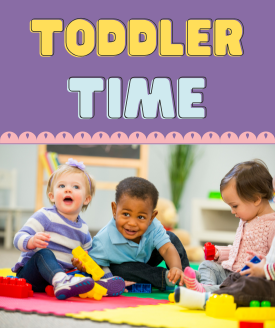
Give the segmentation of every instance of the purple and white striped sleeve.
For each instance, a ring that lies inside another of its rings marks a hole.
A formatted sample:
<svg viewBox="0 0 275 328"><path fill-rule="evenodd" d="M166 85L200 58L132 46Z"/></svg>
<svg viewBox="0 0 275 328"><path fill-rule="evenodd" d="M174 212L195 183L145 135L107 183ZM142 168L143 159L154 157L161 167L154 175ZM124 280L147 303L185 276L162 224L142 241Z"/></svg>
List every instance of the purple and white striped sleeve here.
<svg viewBox="0 0 275 328"><path fill-rule="evenodd" d="M47 225L49 221L48 217L40 210L34 214L16 234L14 238L14 246L19 250L23 252L26 252L30 250L27 248L27 244L30 238L36 234L38 232L44 232Z"/></svg>

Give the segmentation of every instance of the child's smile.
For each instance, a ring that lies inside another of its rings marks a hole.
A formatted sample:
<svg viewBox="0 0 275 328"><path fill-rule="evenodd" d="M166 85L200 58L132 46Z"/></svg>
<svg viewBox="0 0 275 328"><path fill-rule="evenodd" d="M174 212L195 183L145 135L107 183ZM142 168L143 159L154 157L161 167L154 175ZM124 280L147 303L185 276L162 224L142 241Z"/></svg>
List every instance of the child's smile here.
<svg viewBox="0 0 275 328"><path fill-rule="evenodd" d="M150 198L143 199L129 196L128 194L123 194L118 203L113 202L112 205L113 216L116 221L116 226L118 230L125 238L133 241L139 243L143 234L144 234L157 214L157 211L153 211L152 202Z"/></svg>

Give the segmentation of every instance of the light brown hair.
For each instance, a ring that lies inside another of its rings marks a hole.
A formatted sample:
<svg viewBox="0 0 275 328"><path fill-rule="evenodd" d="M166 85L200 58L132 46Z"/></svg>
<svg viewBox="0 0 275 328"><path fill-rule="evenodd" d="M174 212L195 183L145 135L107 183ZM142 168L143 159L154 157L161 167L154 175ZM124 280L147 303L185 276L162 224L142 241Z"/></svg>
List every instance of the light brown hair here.
<svg viewBox="0 0 275 328"><path fill-rule="evenodd" d="M53 192L53 187L57 178L64 174L76 173L81 174L84 176L85 180L85 185L87 192L87 196L89 195L93 197L95 193L95 183L94 181L86 170L84 171L76 167L71 166L66 164L60 166L57 170L53 172L48 181L47 188L47 196L51 203L52 204L54 204L50 199L48 195L50 193L48 192ZM83 206L81 210L81 211L85 211L91 202L88 204ZM90 183L89 181L90 178ZM90 184L91 181L91 186Z"/></svg>
<svg viewBox="0 0 275 328"><path fill-rule="evenodd" d="M254 160L240 163L234 166L225 176L221 181L220 186L220 191L221 193L232 179L234 179L236 183L236 188L238 196L242 199L248 201L256 201L258 197L269 200L273 198L273 188L272 177L265 163L262 160L256 159Z"/></svg>

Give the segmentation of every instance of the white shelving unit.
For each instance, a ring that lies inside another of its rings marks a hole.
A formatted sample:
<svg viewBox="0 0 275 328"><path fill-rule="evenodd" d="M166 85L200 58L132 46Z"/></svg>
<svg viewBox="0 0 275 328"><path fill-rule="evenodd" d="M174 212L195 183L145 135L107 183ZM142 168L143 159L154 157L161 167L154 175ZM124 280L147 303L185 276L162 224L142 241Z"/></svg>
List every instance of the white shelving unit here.
<svg viewBox="0 0 275 328"><path fill-rule="evenodd" d="M192 242L196 245L204 244L206 242L210 242L218 244L220 243L229 244L233 243L236 232L240 219L231 214L231 210L229 206L221 200L211 199L194 199L192 202L192 213L191 232ZM271 205L275 211L275 205L273 202Z"/></svg>

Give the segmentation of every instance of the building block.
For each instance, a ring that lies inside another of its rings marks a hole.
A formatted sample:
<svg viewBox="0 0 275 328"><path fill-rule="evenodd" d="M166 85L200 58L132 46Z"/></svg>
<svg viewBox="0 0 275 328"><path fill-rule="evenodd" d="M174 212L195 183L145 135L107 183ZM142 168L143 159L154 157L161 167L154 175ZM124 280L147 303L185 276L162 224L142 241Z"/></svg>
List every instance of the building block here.
<svg viewBox="0 0 275 328"><path fill-rule="evenodd" d="M239 324L239 328L263 328L264 326L264 324L259 322L250 322L240 321Z"/></svg>
<svg viewBox="0 0 275 328"><path fill-rule="evenodd" d="M259 263L260 262L262 261L256 256L255 256L249 261L255 264ZM243 271L249 269L249 268L246 264L242 269L241 271ZM247 274L246 276L248 276Z"/></svg>
<svg viewBox="0 0 275 328"><path fill-rule="evenodd" d="M169 294L168 298L171 303L175 303L175 300L174 293L170 293L172 294Z"/></svg>
<svg viewBox="0 0 275 328"><path fill-rule="evenodd" d="M84 298L92 298L96 300L101 300L104 295L106 295L108 290L105 288L96 283L95 284L93 289L87 293L83 294L80 294L79 297Z"/></svg>
<svg viewBox="0 0 275 328"><path fill-rule="evenodd" d="M216 251L215 246L209 242L207 244L206 242L204 246L205 260L214 260L215 253Z"/></svg>
<svg viewBox="0 0 275 328"><path fill-rule="evenodd" d="M51 297L54 297L55 296L53 286L52 285L48 285L45 289L46 294Z"/></svg>
<svg viewBox="0 0 275 328"><path fill-rule="evenodd" d="M134 285L128 286L126 287L128 291L128 292L137 293L151 293L152 291L152 285L150 284L136 283L138 284L132 284Z"/></svg>
<svg viewBox="0 0 275 328"><path fill-rule="evenodd" d="M234 297L231 295L224 294L220 295L212 294L206 303L206 315L209 316L216 318L233 318L235 314L236 310L236 303L234 303Z"/></svg>
<svg viewBox="0 0 275 328"><path fill-rule="evenodd" d="M94 288L90 291L88 293L80 294L79 295L80 298L94 298L96 300L101 300L104 295L106 295L108 290L100 285L96 283L95 282ZM84 277L84 275L80 274L75 274L76 277Z"/></svg>
<svg viewBox="0 0 275 328"><path fill-rule="evenodd" d="M271 303L268 301L262 301L261 303L261 307L271 307Z"/></svg>
<svg viewBox="0 0 275 328"><path fill-rule="evenodd" d="M104 272L92 258L80 247L82 246L79 246L73 250L72 253L74 257L74 258L78 258L83 264L85 266L86 270L87 273L92 275L93 280L96 281L100 279L105 274Z"/></svg>
<svg viewBox="0 0 275 328"><path fill-rule="evenodd" d="M251 307L239 307L236 311L235 316L239 321L250 322L248 321L255 322L262 322L268 320L275 320L275 307L257 307L259 308Z"/></svg>
<svg viewBox="0 0 275 328"><path fill-rule="evenodd" d="M0 277L0 296L12 297L17 298L24 298L31 297L33 296L32 285L27 283L25 279L21 279L6 277Z"/></svg>
<svg viewBox="0 0 275 328"><path fill-rule="evenodd" d="M256 300L252 300L254 301L251 301L249 306L252 307L260 307L260 302Z"/></svg>

